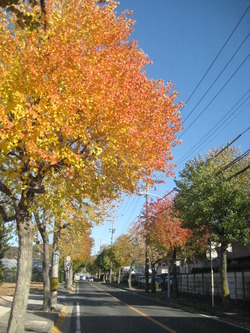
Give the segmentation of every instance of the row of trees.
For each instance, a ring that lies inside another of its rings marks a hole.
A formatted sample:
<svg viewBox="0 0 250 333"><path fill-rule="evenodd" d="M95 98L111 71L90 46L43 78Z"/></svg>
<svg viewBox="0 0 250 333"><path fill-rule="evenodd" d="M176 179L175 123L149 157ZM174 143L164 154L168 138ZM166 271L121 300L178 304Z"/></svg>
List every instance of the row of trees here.
<svg viewBox="0 0 250 333"><path fill-rule="evenodd" d="M152 202L145 207L141 218L126 235L120 236L112 247L106 249L96 257L95 265L106 272L110 269L112 262L112 268L119 271L124 266L133 265L135 261L140 262L145 258L145 243L147 244L152 272L152 282L156 263L164 262L171 266L168 270L173 272L173 282L174 296L178 293L176 274L176 260L191 262L204 259L206 253L209 249L211 242L215 243L220 246L221 254L220 272L221 276L221 293L225 306L230 298L227 276L227 248L232 244L248 244L250 240L249 207L250 196L249 189L249 155L241 155L239 149L226 147L220 150L215 149L208 153L205 160L200 156L188 162L180 174L180 178L176 182L175 194L166 196L156 202Z"/></svg>
<svg viewBox="0 0 250 333"><path fill-rule="evenodd" d="M81 255L88 253L91 246L89 231L92 223L99 223L113 199L118 198L122 192L132 193L138 190L143 181L154 184L154 171L161 171L167 176L171 174L172 162L171 148L179 143L175 135L181 128L179 115L181 104L174 104L177 93L172 91L173 85L162 81L148 79L143 68L152 62L130 37L134 23L129 17L131 13L125 12L117 17L115 11L117 3L101 4L93 0L77 0L73 2L65 0L13 0L0 2L0 205L0 214L4 223L14 222L18 238L19 249L17 283L8 326L8 333L24 333L24 323L29 291L29 284L31 276L32 250L35 234L39 231L44 247L44 284L45 300L49 299L50 283L48 279L48 251L49 235L53 234L53 246L54 250L52 270L57 261L58 248L77 258L74 248L83 244ZM70 239L74 239L76 246L72 247Z"/></svg>

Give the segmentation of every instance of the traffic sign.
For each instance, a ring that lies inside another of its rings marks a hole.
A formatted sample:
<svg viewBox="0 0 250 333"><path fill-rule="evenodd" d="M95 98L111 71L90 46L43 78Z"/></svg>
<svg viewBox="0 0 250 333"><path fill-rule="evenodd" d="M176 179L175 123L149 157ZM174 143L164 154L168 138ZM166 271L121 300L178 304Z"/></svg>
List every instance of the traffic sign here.
<svg viewBox="0 0 250 333"><path fill-rule="evenodd" d="M70 262L71 258L70 256L67 256L66 259L67 262Z"/></svg>
<svg viewBox="0 0 250 333"><path fill-rule="evenodd" d="M211 248L213 249L207 251L206 254L206 256L208 260L217 258L218 257L218 253L215 249Z"/></svg>
<svg viewBox="0 0 250 333"><path fill-rule="evenodd" d="M70 266L70 262L67 262L66 265L68 268Z"/></svg>

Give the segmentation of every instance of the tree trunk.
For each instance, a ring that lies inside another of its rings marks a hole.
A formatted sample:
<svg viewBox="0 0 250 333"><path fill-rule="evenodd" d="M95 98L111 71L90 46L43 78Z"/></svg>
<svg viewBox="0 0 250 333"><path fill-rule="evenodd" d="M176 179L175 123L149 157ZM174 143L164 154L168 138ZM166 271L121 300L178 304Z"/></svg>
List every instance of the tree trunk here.
<svg viewBox="0 0 250 333"><path fill-rule="evenodd" d="M230 295L228 283L227 272L227 256L226 252L227 248L227 244L223 244L222 242L221 247L221 265L220 269L221 283L222 299L224 307L226 307L229 305L230 301Z"/></svg>
<svg viewBox="0 0 250 333"><path fill-rule="evenodd" d="M37 226L43 241L43 269L42 273L43 279L43 303L42 310L48 312L50 311L51 307L51 291L50 274L50 270L49 265L50 265L49 244L48 234L46 231L46 227L47 225L46 220L40 220L38 211L33 213L34 214Z"/></svg>
<svg viewBox="0 0 250 333"><path fill-rule="evenodd" d="M133 288L132 287L131 279L132 273L132 269L134 262L134 260L131 264L129 271L128 286L129 289Z"/></svg>
<svg viewBox="0 0 250 333"><path fill-rule="evenodd" d="M178 286L177 275L176 258L176 247L175 249L174 247L172 260L173 264L173 297L176 298L178 297Z"/></svg>
<svg viewBox="0 0 250 333"><path fill-rule="evenodd" d="M48 312L50 311L51 307L51 289L50 274L49 263L50 265L49 248L49 241L47 235L45 235L45 237L43 239L43 256L44 254L43 263L43 303L42 310Z"/></svg>
<svg viewBox="0 0 250 333"><path fill-rule="evenodd" d="M58 231L54 232L53 243L52 259L51 264L51 307L56 308L57 304L57 294L59 279L59 251L57 247L58 239L60 235L60 228Z"/></svg>
<svg viewBox="0 0 250 333"><path fill-rule="evenodd" d="M151 280L151 291L152 293L156 293L155 278L155 262L151 262L152 273Z"/></svg>
<svg viewBox="0 0 250 333"><path fill-rule="evenodd" d="M112 282L112 263L110 268L109 275L109 281L111 285Z"/></svg>
<svg viewBox="0 0 250 333"><path fill-rule="evenodd" d="M168 273L167 290L167 294L169 300L170 298L171 291L170 278L170 262L169 257L167 257L167 261Z"/></svg>
<svg viewBox="0 0 250 333"><path fill-rule="evenodd" d="M118 284L120 284L121 278L121 268L119 268L118 277Z"/></svg>
<svg viewBox="0 0 250 333"><path fill-rule="evenodd" d="M29 291L32 272L32 253L33 243L35 231L35 227L28 213L25 213L25 216L22 218L17 216L17 224L19 240L18 263L17 282L12 305L8 326L7 333L24 333L26 312L28 301Z"/></svg>

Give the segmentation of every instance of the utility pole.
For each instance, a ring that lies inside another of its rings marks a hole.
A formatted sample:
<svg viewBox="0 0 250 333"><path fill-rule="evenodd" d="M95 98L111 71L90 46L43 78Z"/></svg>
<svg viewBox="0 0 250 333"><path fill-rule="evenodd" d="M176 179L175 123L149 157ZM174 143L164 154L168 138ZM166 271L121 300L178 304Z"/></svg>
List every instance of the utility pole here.
<svg viewBox="0 0 250 333"><path fill-rule="evenodd" d="M116 229L113 228L114 224L114 220L112 220L112 228L108 230L111 232L111 247L113 244L113 234L115 233ZM110 273L109 280L111 285L112 279L112 263L111 261Z"/></svg>
<svg viewBox="0 0 250 333"><path fill-rule="evenodd" d="M114 224L114 220L112 220L112 228L108 230L111 232L111 247L113 244L113 234L115 233L116 229L113 228Z"/></svg>

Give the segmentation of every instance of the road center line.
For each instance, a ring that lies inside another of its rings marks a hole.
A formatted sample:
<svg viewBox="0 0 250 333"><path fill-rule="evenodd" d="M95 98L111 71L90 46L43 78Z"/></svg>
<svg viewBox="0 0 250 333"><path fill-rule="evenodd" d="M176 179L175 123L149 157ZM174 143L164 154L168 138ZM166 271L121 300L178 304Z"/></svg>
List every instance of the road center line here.
<svg viewBox="0 0 250 333"><path fill-rule="evenodd" d="M124 305L140 315L151 321L165 330L170 333L177 333L177 332L171 329L165 325L149 316L135 308L129 305L117 298L113 296L107 292L106 292L100 288L93 284L91 284L92 286L98 290L103 292L105 294L111 297L118 302L122 303Z"/></svg>

